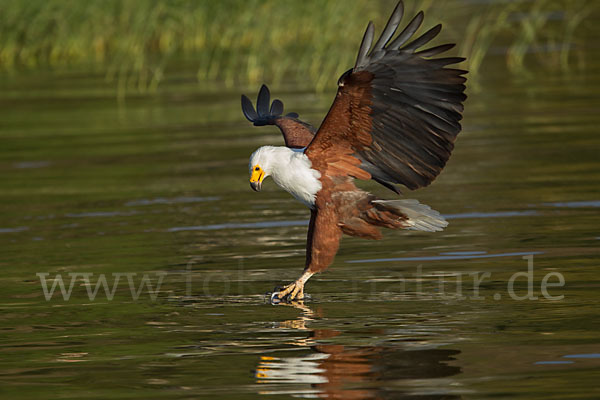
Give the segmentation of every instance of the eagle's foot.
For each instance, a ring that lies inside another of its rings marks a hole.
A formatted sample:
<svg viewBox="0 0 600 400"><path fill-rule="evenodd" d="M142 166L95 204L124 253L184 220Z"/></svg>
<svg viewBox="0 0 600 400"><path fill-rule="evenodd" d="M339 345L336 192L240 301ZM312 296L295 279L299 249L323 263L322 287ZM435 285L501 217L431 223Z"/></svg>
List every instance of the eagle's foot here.
<svg viewBox="0 0 600 400"><path fill-rule="evenodd" d="M285 302L289 303L293 301L304 300L304 281L300 280L300 279L288 285L287 285L282 288L276 288L271 297L272 303L274 299L277 302Z"/></svg>
<svg viewBox="0 0 600 400"><path fill-rule="evenodd" d="M283 302L290 303L300 301L305 298L304 293L304 286L306 282L314 273L305 270L301 277L294 282L281 288L280 287L276 287L270 297L271 303L275 304Z"/></svg>

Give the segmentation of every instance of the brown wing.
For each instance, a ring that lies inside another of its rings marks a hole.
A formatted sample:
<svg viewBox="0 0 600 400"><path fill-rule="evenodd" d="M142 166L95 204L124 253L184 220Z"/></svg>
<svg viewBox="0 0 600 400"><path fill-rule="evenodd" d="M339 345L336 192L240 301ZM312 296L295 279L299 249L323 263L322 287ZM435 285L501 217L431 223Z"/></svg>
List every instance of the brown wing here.
<svg viewBox="0 0 600 400"><path fill-rule="evenodd" d="M456 136L460 131L466 78L462 77L467 71L445 67L450 64L461 62L464 58L431 58L455 46L451 44L438 46L422 51L416 51L436 36L441 31L441 25L436 26L407 44L423 21L423 13L419 12L396 38L392 40L403 14L403 5L400 1L381 35L371 50L373 38L373 24L369 24L361 45L355 66L340 77L338 91L333 104L315 137L305 151L315 168L330 174L343 174L347 165L353 165L344 174L361 179L371 178L391 189L398 192L394 184L401 184L411 189L422 187L432 182L445 165L451 153Z"/></svg>
<svg viewBox="0 0 600 400"><path fill-rule="evenodd" d="M243 94L241 98L242 106L242 110L246 118L256 126L271 125L275 125L280 129L283 134L286 146L292 148L305 148L312 140L316 131L311 125L298 119L298 113L289 113L283 116L283 104L280 100L276 99L270 105L270 92L266 85L262 85L257 98L256 111L254 108L250 99Z"/></svg>

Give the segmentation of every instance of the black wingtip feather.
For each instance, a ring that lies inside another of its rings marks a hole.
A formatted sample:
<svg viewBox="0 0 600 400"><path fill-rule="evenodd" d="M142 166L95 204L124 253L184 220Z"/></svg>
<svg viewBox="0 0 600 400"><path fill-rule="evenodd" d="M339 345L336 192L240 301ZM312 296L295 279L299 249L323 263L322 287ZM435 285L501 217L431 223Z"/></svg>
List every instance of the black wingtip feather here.
<svg viewBox="0 0 600 400"><path fill-rule="evenodd" d="M446 44L437 46L424 50L414 53L421 56L422 57L431 57L436 55L447 51L455 47L455 44L451 43L452 44Z"/></svg>
<svg viewBox="0 0 600 400"><path fill-rule="evenodd" d="M374 37L374 26L372 20L368 24L367 28L363 37L355 65L354 69L359 70L363 66L367 65L369 60L367 55L371 47Z"/></svg>
<svg viewBox="0 0 600 400"><path fill-rule="evenodd" d="M423 11L419 11L416 16L415 16L398 36L388 47L391 50L397 50L409 40L419 28L423 22L424 16Z"/></svg>
<svg viewBox="0 0 600 400"><path fill-rule="evenodd" d="M273 116L280 116L283 112L284 108L283 104L279 99L275 99L271 105L270 111L270 115Z"/></svg>
<svg viewBox="0 0 600 400"><path fill-rule="evenodd" d="M404 14L404 5L402 1L399 1L391 15L380 37L377 41L373 47L372 54L384 48L393 36Z"/></svg>
<svg viewBox="0 0 600 400"><path fill-rule="evenodd" d="M254 108L250 99L246 96L242 94L241 97L241 102L242 110L244 115L250 122L254 122L257 118L258 120L258 115Z"/></svg>
<svg viewBox="0 0 600 400"><path fill-rule="evenodd" d="M289 113L282 117L284 110L284 106L280 99L276 99L270 104L270 92L267 86L263 84L260 89L257 97L256 108L255 109L251 100L246 95L241 95L241 103L242 111L245 117L256 126L271 125L275 124L275 120L279 118L298 118L298 113Z"/></svg>
<svg viewBox="0 0 600 400"><path fill-rule="evenodd" d="M405 45L404 50L414 51L421 47L432 40L434 38L441 32L442 26L441 24L438 24L406 46Z"/></svg>
<svg viewBox="0 0 600 400"><path fill-rule="evenodd" d="M269 90L267 86L263 84L260 89L257 98L256 109L258 113L259 117L263 118L268 116L269 112L270 98L270 94Z"/></svg>

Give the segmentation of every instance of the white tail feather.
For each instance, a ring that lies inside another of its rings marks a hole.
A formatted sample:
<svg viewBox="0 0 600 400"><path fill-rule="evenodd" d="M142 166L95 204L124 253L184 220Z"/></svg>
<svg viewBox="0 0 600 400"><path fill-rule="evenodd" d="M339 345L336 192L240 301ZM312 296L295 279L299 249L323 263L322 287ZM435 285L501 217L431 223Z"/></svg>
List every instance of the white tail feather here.
<svg viewBox="0 0 600 400"><path fill-rule="evenodd" d="M432 209L428 206L420 203L414 199L403 199L401 200L374 200L373 203L380 204L387 208L395 208L408 217L406 222L411 226L406 229L432 232L441 231L449 224L438 211Z"/></svg>

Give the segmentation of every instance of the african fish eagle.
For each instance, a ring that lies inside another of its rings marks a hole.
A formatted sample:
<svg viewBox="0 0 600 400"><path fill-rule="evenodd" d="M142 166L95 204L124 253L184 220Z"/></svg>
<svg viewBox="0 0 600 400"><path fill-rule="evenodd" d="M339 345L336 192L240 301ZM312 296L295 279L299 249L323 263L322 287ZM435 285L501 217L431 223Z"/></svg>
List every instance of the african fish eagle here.
<svg viewBox="0 0 600 400"><path fill-rule="evenodd" d="M260 191L264 178L271 176L277 184L311 209L306 250L306 264L303 274L294 282L273 293L272 302L304 299L304 284L313 274L325 270L334 260L342 234L370 239L381 239L380 227L434 232L442 230L448 224L438 212L412 199L383 200L354 186L354 179L367 180L372 179L400 195L397 183L412 190L429 185L438 175L448 160L461 127L465 85L467 71L446 66L464 61L458 57L435 58L455 45L447 44L419 50L441 32L441 23L411 41L422 22L425 15L420 11L392 41L404 13L403 2L399 1L380 37L373 46L374 32L373 22L369 22L360 47L355 65L339 78L335 100L318 130L298 119L296 112L283 115L283 103L276 99L270 105L270 92L264 84L259 91L255 110L249 98L242 94L242 111L255 126L275 125L282 131L286 146L262 146L252 154L249 162L250 184L255 191Z"/></svg>

